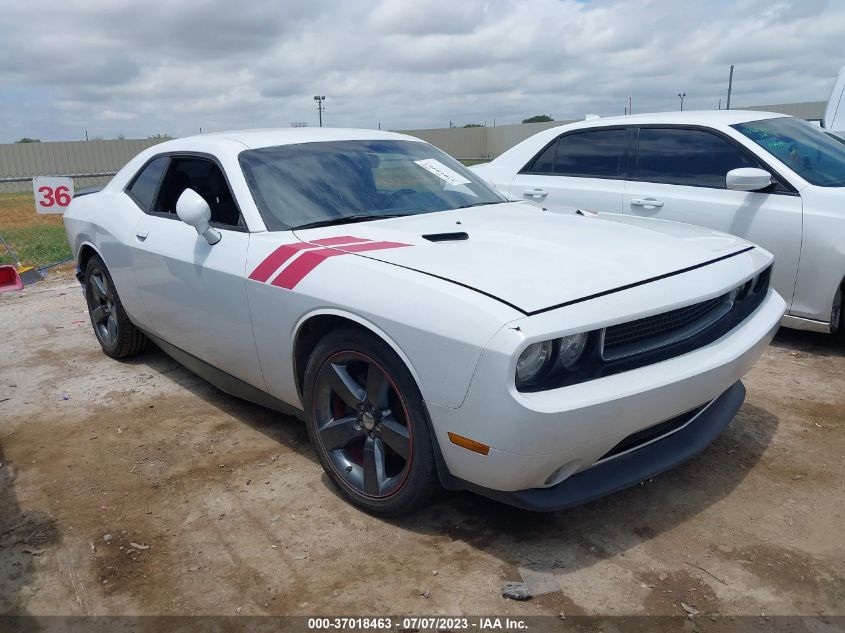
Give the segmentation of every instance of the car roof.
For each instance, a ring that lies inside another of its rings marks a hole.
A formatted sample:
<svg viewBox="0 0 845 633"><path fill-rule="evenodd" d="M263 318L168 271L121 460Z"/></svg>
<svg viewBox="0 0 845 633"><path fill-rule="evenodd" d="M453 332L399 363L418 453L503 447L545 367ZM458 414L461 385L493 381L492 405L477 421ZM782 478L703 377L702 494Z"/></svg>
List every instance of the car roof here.
<svg viewBox="0 0 845 633"><path fill-rule="evenodd" d="M698 111L678 111L636 114L592 119L577 122L586 126L611 125L625 124L629 125L642 124L674 124L697 125L730 125L772 118L789 116L779 113L750 110L700 110Z"/></svg>
<svg viewBox="0 0 845 633"><path fill-rule="evenodd" d="M352 140L403 140L420 142L420 139L402 134L378 130L343 128L303 128L277 128L224 131L191 136L171 140L156 146L156 151L177 151L190 149L200 141L205 148L218 144L221 148L240 150L304 143Z"/></svg>

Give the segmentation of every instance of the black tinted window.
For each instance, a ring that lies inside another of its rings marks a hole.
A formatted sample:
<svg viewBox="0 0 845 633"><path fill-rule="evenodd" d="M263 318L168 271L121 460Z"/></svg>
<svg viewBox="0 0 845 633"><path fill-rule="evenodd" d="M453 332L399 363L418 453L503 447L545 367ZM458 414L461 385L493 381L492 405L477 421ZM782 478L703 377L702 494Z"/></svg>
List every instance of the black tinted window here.
<svg viewBox="0 0 845 633"><path fill-rule="evenodd" d="M167 157L159 157L147 164L127 190L141 207L145 210L150 210L154 196L163 172L167 165L169 160Z"/></svg>
<svg viewBox="0 0 845 633"><path fill-rule="evenodd" d="M555 156L558 143L559 142L555 141L541 152L529 165L529 167L526 171L527 173L544 174L552 174L554 171Z"/></svg>
<svg viewBox="0 0 845 633"><path fill-rule="evenodd" d="M743 151L716 135L705 131L688 129L642 128L639 133L637 169L637 179L661 183L719 188L726 188L725 180L727 172L736 168L758 166Z"/></svg>
<svg viewBox="0 0 845 633"><path fill-rule="evenodd" d="M240 215L229 187L220 168L212 161L200 158L186 157L174 157L161 186L154 210L159 213L175 214L177 201L183 192L189 187L204 198L211 208L211 222L231 226L239 226Z"/></svg>
<svg viewBox="0 0 845 633"><path fill-rule="evenodd" d="M562 137L559 142L555 162L555 174L559 175L589 177L616 177L622 172L622 159L625 155L628 142L628 131L624 129L607 129L571 134Z"/></svg>

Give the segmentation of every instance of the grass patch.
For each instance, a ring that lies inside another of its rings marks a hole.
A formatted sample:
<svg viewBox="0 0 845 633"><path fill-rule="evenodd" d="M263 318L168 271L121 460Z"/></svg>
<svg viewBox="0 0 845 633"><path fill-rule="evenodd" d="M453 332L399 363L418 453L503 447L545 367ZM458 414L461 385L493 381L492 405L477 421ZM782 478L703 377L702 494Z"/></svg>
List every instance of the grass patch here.
<svg viewBox="0 0 845 633"><path fill-rule="evenodd" d="M22 227L15 227L2 229L2 235L16 254L24 266L42 266L55 263L71 257L71 252L63 225L33 225ZM0 243L0 264L14 263L14 260Z"/></svg>

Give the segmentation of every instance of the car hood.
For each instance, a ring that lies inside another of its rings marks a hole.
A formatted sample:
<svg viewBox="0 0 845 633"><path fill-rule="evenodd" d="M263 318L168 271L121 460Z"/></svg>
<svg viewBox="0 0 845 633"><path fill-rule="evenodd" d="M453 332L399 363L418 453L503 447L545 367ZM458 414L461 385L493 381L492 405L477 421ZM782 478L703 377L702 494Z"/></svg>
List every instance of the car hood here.
<svg viewBox="0 0 845 633"><path fill-rule="evenodd" d="M345 250L343 236L358 240L348 252L451 281L490 296L528 314L696 267L748 248L750 244L740 238L685 224L610 214L568 214L550 213L527 203L504 203L473 208L295 231L299 239ZM360 245L364 239L387 245L370 249Z"/></svg>

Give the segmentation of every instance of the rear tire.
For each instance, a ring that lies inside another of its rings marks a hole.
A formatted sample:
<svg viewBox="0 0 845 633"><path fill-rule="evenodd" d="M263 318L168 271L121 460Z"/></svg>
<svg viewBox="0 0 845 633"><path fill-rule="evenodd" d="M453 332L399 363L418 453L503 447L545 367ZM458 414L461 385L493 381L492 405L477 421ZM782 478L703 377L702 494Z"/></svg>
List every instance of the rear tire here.
<svg viewBox="0 0 845 633"><path fill-rule="evenodd" d="M136 355L148 349L149 339L130 320L123 307L115 285L102 259L97 255L93 255L87 263L84 276L86 300L94 332L105 354L114 359L122 359Z"/></svg>
<svg viewBox="0 0 845 633"><path fill-rule="evenodd" d="M396 516L408 513L424 505L439 487L432 442L422 397L414 380L404 363L386 343L369 332L353 328L344 328L328 334L318 343L308 359L304 380L304 398L307 430L321 465L341 494L354 505L370 513L381 516Z"/></svg>

